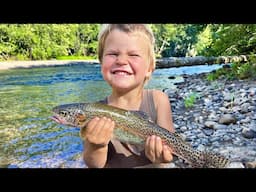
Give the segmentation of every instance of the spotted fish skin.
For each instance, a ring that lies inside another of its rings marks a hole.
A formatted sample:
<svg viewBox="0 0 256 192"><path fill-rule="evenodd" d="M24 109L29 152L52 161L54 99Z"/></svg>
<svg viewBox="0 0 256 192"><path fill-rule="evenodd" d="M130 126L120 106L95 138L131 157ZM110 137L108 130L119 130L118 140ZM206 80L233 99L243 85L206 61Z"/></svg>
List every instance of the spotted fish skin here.
<svg viewBox="0 0 256 192"><path fill-rule="evenodd" d="M82 138L86 128L81 126L84 125L94 117L104 117L111 118L115 123L114 135L121 141L126 142L132 144L143 144L148 136L153 135L159 136L165 144L172 149L173 153L179 157L187 161L192 167L199 168L224 168L230 163L228 159L218 154L214 154L209 152L200 151L195 149L188 143L183 140L181 136L177 133L173 133L161 127L154 123L142 112L134 111L130 111L115 107L106 104L100 103L71 103L57 106L53 108L54 117L53 115L52 119L58 123L67 125L75 127L80 127L80 134Z"/></svg>

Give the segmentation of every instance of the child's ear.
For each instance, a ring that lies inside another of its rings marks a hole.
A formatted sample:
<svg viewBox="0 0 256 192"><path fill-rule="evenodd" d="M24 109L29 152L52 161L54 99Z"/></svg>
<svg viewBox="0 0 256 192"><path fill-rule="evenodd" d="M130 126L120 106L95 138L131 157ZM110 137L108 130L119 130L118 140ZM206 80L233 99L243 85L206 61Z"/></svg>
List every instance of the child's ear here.
<svg viewBox="0 0 256 192"><path fill-rule="evenodd" d="M149 68L146 74L146 78L149 78L152 74L153 70L152 67L149 67Z"/></svg>
<svg viewBox="0 0 256 192"><path fill-rule="evenodd" d="M150 72L149 70L146 74L146 78L149 78L151 76L152 72L152 69Z"/></svg>

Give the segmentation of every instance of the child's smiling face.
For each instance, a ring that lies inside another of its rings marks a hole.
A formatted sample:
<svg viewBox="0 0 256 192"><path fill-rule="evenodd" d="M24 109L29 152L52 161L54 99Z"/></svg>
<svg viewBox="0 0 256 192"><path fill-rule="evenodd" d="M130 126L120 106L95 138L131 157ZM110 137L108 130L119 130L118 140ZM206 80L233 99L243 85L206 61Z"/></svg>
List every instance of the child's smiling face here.
<svg viewBox="0 0 256 192"><path fill-rule="evenodd" d="M104 78L114 89L131 89L135 87L142 86L144 85L145 78L150 76L153 70L150 66L149 51L149 43L147 38L142 34L138 32L130 33L126 33L116 29L110 33L106 39L103 53L102 66L101 70Z"/></svg>

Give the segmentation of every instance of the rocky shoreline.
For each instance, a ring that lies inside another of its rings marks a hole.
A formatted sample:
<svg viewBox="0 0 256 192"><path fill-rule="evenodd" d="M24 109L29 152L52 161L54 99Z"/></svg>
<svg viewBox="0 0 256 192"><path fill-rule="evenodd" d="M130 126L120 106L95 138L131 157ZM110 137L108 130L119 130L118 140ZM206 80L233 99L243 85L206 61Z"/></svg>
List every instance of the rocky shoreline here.
<svg viewBox="0 0 256 192"><path fill-rule="evenodd" d="M183 138L195 148L199 150L205 150L220 154L230 159L231 163L230 168L256 168L256 79L250 80L235 80L231 81L227 80L219 80L210 82L205 79L206 74L197 74L195 75L183 76L184 81L176 84L176 89L171 89L167 88L163 90L169 97L171 103L174 123L177 132L181 134ZM182 160L178 158L169 166L174 167L189 167L189 165ZM185 106L185 102L190 102L190 105ZM189 100L192 96L195 100Z"/></svg>

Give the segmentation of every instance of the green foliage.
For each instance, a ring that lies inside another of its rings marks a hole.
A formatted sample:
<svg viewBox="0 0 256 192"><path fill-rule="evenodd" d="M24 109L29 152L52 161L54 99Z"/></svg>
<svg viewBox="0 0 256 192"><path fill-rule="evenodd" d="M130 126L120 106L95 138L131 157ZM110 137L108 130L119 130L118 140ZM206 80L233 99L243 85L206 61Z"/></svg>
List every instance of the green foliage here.
<svg viewBox="0 0 256 192"><path fill-rule="evenodd" d="M214 80L223 78L230 79L242 79L255 78L256 76L256 58L253 54L253 56L249 57L249 61L245 63L235 62L230 65L230 68L221 68L215 71L208 74L206 78L209 81L214 81Z"/></svg>
<svg viewBox="0 0 256 192"><path fill-rule="evenodd" d="M18 59L41 60L55 58L62 56L87 56L95 58L97 55L97 46L98 42L97 37L100 24L0 24L0 60ZM256 24L150 24L155 36L155 49L157 57L186 56L194 56L198 55L209 56L252 54L256 53ZM248 66L240 67L238 71L241 76L245 76L251 68L249 63Z"/></svg>
<svg viewBox="0 0 256 192"><path fill-rule="evenodd" d="M207 80L209 81L213 81L219 78L218 77L216 74L217 73L211 72L213 73L209 73L206 77Z"/></svg>
<svg viewBox="0 0 256 192"><path fill-rule="evenodd" d="M162 57L162 54L165 49L168 48L170 40L174 38L177 32L177 29L175 25L173 24L152 24L151 27L155 37L155 47L156 57Z"/></svg>
<svg viewBox="0 0 256 192"><path fill-rule="evenodd" d="M206 54L206 56L232 55L236 55L255 53L256 49L256 24L221 24L217 25L212 25L211 28L213 36L212 35L213 40L210 48Z"/></svg>
<svg viewBox="0 0 256 192"><path fill-rule="evenodd" d="M206 77L207 80L209 81L213 81L218 79L225 78L230 79L230 80L235 78L235 75L233 69L232 71L232 66L230 70L230 68L221 68L208 74Z"/></svg>
<svg viewBox="0 0 256 192"><path fill-rule="evenodd" d="M162 56L167 57L173 56L174 57L192 56L196 56L195 44L198 40L198 34L204 29L206 25L202 24L176 24L172 26L174 26L176 30L175 31L174 30L173 37L169 39L169 47L166 47L166 49L162 51Z"/></svg>
<svg viewBox="0 0 256 192"><path fill-rule="evenodd" d="M159 25L152 25L153 28L156 35L156 42L157 46L158 54L164 57L177 56L175 57L188 56L194 56L198 55L209 56L232 55L248 54L252 54L256 52L256 24L173 24L168 28L167 24L163 24Z"/></svg>
<svg viewBox="0 0 256 192"><path fill-rule="evenodd" d="M96 54L96 50L98 29L99 24L0 24L0 59L3 60L13 59L24 60L28 59L33 60L48 59L55 58L59 56L77 55L86 56L92 56Z"/></svg>
<svg viewBox="0 0 256 192"><path fill-rule="evenodd" d="M255 65L248 63L244 63L246 64L243 64L237 67L237 72L236 70L237 76L240 79L245 79L249 78L256 77L256 65L254 64Z"/></svg>
<svg viewBox="0 0 256 192"><path fill-rule="evenodd" d="M200 97L198 93L194 92L192 92L189 94L184 99L184 104L186 108L190 108L193 107L197 99Z"/></svg>
<svg viewBox="0 0 256 192"><path fill-rule="evenodd" d="M197 39L198 39L194 46L195 49L198 55L204 55L206 51L207 52L210 47L210 44L211 46L213 40L212 38L211 25L207 25L205 29L201 32L198 35Z"/></svg>

